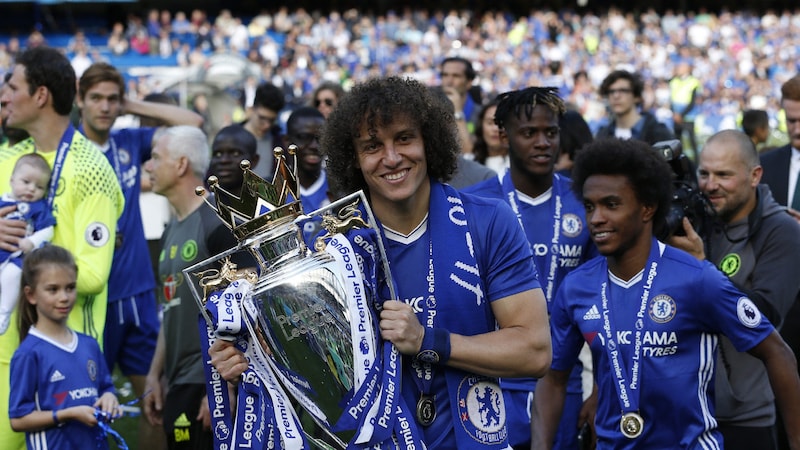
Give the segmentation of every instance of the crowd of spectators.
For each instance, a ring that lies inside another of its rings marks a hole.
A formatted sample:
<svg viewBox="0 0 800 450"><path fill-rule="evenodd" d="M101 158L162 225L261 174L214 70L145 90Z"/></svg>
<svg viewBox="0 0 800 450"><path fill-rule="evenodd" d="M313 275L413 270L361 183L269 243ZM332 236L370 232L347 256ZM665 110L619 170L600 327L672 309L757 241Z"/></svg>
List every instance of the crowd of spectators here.
<svg viewBox="0 0 800 450"><path fill-rule="evenodd" d="M704 12L647 11L636 15L611 8L603 14L540 10L517 16L504 12L397 10L379 16L352 10L323 13L284 7L245 19L223 9L213 18L203 11L153 10L129 17L126 23L109 24L106 42L89 42L85 35L64 50L80 64L112 55L149 55L154 65L165 58L181 66L203 65L214 52L237 52L261 67L261 77L285 89L288 105L306 103L316 86L327 80L346 87L376 74L404 74L431 85L438 84L438 64L444 57L457 55L472 60L479 76L475 80L486 100L501 92L537 85L559 87L562 96L574 105L595 131L605 120L606 106L597 92L602 79L615 68L638 72L645 79L644 106L670 127L669 81L678 62L690 62L694 76L702 81L700 117L696 125L700 136L707 136L720 129L736 127L740 112L750 108L768 110L773 127L778 125L779 86L798 71L800 39L800 10L757 14L741 11ZM8 69L14 54L22 47L48 42L38 31L29 37L0 39L0 74ZM146 79L139 79L141 96L149 93Z"/></svg>

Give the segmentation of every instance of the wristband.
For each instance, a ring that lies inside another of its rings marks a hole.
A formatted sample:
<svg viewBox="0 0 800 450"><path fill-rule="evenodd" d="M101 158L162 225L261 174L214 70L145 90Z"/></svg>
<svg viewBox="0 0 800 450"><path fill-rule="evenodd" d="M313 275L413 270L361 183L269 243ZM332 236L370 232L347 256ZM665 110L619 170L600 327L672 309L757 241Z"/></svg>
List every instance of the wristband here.
<svg viewBox="0 0 800 450"><path fill-rule="evenodd" d="M451 350L450 333L447 329L441 328L426 328L422 343L420 350L415 358L421 362L434 364L438 363L443 364L449 360Z"/></svg>
<svg viewBox="0 0 800 450"><path fill-rule="evenodd" d="M58 420L57 414L57 410L52 410L52 415L53 421L56 426L60 425L59 418Z"/></svg>
<svg viewBox="0 0 800 450"><path fill-rule="evenodd" d="M454 119L457 121L466 119L464 113L459 111L454 113Z"/></svg>

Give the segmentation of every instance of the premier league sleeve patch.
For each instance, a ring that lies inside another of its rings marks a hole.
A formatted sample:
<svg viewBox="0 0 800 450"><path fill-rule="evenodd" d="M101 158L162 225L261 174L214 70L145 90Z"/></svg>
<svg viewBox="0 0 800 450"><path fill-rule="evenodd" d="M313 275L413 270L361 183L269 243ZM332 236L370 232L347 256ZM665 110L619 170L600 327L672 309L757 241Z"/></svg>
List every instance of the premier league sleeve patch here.
<svg viewBox="0 0 800 450"><path fill-rule="evenodd" d="M762 318L760 311L752 301L746 297L740 297L737 303L737 316L742 324L749 328L754 328L760 325Z"/></svg>
<svg viewBox="0 0 800 450"><path fill-rule="evenodd" d="M101 247L109 241L110 237L110 231L106 225L100 222L95 222L86 227L85 234L85 238L88 244L94 247Z"/></svg>
<svg viewBox="0 0 800 450"><path fill-rule="evenodd" d="M507 439L506 416L503 395L497 382L493 379L477 376L467 376L460 382L458 390L458 407L459 419L466 433L475 440L483 444L499 444Z"/></svg>

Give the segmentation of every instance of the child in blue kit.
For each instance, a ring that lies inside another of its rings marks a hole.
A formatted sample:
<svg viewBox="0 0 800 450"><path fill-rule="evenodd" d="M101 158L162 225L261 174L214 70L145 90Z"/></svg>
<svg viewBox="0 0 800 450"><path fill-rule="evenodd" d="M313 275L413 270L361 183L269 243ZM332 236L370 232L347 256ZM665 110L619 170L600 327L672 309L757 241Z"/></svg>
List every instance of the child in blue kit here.
<svg viewBox="0 0 800 450"><path fill-rule="evenodd" d="M98 419L119 417L120 410L110 375L98 343L92 338L72 330L65 324L76 299L77 266L71 254L59 246L47 245L30 253L24 260L22 272L22 293L19 304L19 327L21 344L12 357L10 369L14 387L11 392L8 412L12 428L16 431L25 431L27 449L108 449L105 433L98 425Z"/></svg>

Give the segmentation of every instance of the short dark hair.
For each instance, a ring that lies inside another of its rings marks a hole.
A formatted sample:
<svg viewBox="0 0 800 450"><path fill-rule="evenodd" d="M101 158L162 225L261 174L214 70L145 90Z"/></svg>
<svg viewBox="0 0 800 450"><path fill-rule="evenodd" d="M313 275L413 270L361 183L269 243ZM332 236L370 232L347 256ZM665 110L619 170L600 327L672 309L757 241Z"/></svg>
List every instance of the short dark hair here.
<svg viewBox="0 0 800 450"><path fill-rule="evenodd" d="M29 95L33 95L36 89L42 86L47 88L53 100L53 107L56 113L63 116L67 116L71 114L76 93L76 77L75 72L70 62L64 54L58 50L50 47L40 46L26 50L16 57L16 63L25 67L26 82L29 86Z"/></svg>
<svg viewBox="0 0 800 450"><path fill-rule="evenodd" d="M769 127L769 118L768 113L764 110L754 109L750 109L743 112L742 117L742 129L747 136L752 137L758 129L765 127Z"/></svg>
<svg viewBox="0 0 800 450"><path fill-rule="evenodd" d="M455 62L462 63L465 67L465 75L468 80L472 80L476 77L476 73L472 64L470 61L462 57L446 57L441 63L440 67L443 68L445 64L451 62Z"/></svg>
<svg viewBox="0 0 800 450"><path fill-rule="evenodd" d="M593 141L593 135L589 126L581 114L574 110L568 110L563 114L559 120L560 142L560 150L562 154L569 154L570 160L574 161L576 153L582 148Z"/></svg>
<svg viewBox="0 0 800 450"><path fill-rule="evenodd" d="M234 124L222 128L217 133L212 142L212 151L215 144L219 141L223 139L231 138L242 144L241 150L251 156L257 154L257 142L255 136L246 129L240 124Z"/></svg>
<svg viewBox="0 0 800 450"><path fill-rule="evenodd" d="M355 164L357 157L354 139L358 138L364 123L371 129L390 124L401 117L407 118L420 128L423 140L428 176L447 182L455 169L460 148L452 105L440 100L423 84L415 80L393 76L375 78L357 85L343 97L326 121L320 143L321 152L328 157L327 172L333 192L347 194L362 189L368 189L361 170Z"/></svg>
<svg viewBox="0 0 800 450"><path fill-rule="evenodd" d="M527 119L530 119L536 106L542 105L551 110L556 118L560 118L566 111L565 104L558 94L558 88L552 87L529 87L524 89L512 91L501 94L497 97L499 101L495 114L495 123L503 129L506 122L512 114L519 119L524 112Z"/></svg>
<svg viewBox="0 0 800 450"><path fill-rule="evenodd" d="M795 76L786 81L781 87L781 103L783 100L800 101L800 75L795 75Z"/></svg>
<svg viewBox="0 0 800 450"><path fill-rule="evenodd" d="M610 86L617 81L621 79L629 80L631 86L632 92L635 98L641 99L643 94L644 84L643 80L638 74L629 72L624 70L617 70L610 73L602 82L599 91L602 97L608 97Z"/></svg>
<svg viewBox="0 0 800 450"><path fill-rule="evenodd" d="M277 113L283 109L285 105L285 97L283 92L281 89L270 83L262 83L256 88L253 107L263 107L271 110Z"/></svg>
<svg viewBox="0 0 800 450"><path fill-rule="evenodd" d="M301 119L311 117L316 118L320 118L324 120L324 117L320 111L312 107L304 106L293 110L286 122L286 131L288 135L294 135L296 123Z"/></svg>
<svg viewBox="0 0 800 450"><path fill-rule="evenodd" d="M666 160L646 143L637 139L624 140L613 138L603 138L595 141L578 152L571 172L573 183L572 188L578 198L583 198L583 188L586 181L592 175L624 175L633 187L637 199L643 204L656 206L653 221L655 231L663 224L672 200L672 171Z"/></svg>
<svg viewBox="0 0 800 450"><path fill-rule="evenodd" d="M111 82L118 85L120 98L124 96L126 88L124 79L120 72L112 65L104 62L96 62L91 65L82 75L79 81L78 88L79 99L84 99L87 92L95 85L102 82Z"/></svg>

